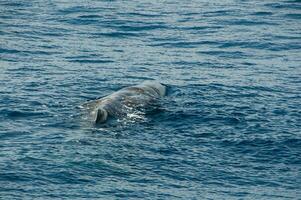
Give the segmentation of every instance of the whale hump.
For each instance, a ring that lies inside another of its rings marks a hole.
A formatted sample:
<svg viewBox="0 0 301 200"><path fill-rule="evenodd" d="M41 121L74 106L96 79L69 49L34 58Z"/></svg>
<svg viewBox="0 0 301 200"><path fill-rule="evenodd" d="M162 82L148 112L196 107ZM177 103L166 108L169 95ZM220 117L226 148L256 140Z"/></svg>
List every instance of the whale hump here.
<svg viewBox="0 0 301 200"><path fill-rule="evenodd" d="M162 97L166 95L166 87L162 84L159 82L155 80L146 80L148 81L144 81L141 85L144 85L152 88Z"/></svg>
<svg viewBox="0 0 301 200"><path fill-rule="evenodd" d="M156 102L159 101L160 97L164 97L166 94L166 86L157 81L153 80L148 80L136 85L127 87L120 89L120 90L96 100L90 101L82 105L82 107L89 112L89 120L96 124L101 124L107 122L111 118L122 118L132 113L137 112L142 110L146 112L149 110L155 109L157 105Z"/></svg>
<svg viewBox="0 0 301 200"><path fill-rule="evenodd" d="M108 114L106 110L102 108L98 108L96 112L95 121L96 124L104 123L107 119L108 118Z"/></svg>

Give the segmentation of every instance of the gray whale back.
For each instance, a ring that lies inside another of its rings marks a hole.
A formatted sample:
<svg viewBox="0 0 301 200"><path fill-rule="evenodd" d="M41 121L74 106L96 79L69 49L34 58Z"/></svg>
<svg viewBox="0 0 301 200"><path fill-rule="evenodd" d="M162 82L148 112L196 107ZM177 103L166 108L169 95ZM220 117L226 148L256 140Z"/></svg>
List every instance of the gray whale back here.
<svg viewBox="0 0 301 200"><path fill-rule="evenodd" d="M90 109L93 120L96 124L100 124L105 122L111 117L115 117L120 118L118 117L126 116L128 112L132 111L138 108L149 108L155 103L162 97L166 95L166 87L160 83L156 81L146 81L140 84L128 87L122 89L100 99L95 100L87 103L84 106Z"/></svg>

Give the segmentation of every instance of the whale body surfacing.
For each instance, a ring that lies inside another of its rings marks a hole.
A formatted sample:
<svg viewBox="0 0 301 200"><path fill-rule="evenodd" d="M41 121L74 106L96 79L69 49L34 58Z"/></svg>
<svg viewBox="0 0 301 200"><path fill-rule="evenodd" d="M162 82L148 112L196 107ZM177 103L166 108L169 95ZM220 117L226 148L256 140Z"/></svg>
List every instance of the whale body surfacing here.
<svg viewBox="0 0 301 200"><path fill-rule="evenodd" d="M86 103L85 105L91 112L93 122L97 124L105 123L109 118L113 117L117 118L125 116L130 112L134 110L141 109L147 109L152 106L162 97L166 96L166 87L160 83L156 81L146 81L140 84L128 87L126 87L120 90L102 98Z"/></svg>

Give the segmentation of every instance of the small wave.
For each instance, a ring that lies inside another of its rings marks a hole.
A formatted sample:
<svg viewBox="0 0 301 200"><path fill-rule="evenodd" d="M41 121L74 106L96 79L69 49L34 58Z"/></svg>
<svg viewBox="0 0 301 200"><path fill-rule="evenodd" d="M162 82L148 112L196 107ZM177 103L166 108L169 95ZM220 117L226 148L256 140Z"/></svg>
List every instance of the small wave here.
<svg viewBox="0 0 301 200"><path fill-rule="evenodd" d="M152 25L143 25L139 26L133 25L126 25L112 26L112 28L115 28L119 30L126 31L149 31L159 29L166 29L169 27L166 25L154 24Z"/></svg>
<svg viewBox="0 0 301 200"><path fill-rule="evenodd" d="M192 42L184 41L180 41L178 42L164 42L153 44L148 45L151 46L155 46L153 47L159 46L166 47L183 48L194 48L205 45L210 45L215 46L213 45L217 45L220 43L213 41L196 41Z"/></svg>
<svg viewBox="0 0 301 200"><path fill-rule="evenodd" d="M14 110L3 109L1 110L0 111L1 114L10 118L24 118L28 117L37 116L45 115L45 112L34 111L30 111Z"/></svg>
<svg viewBox="0 0 301 200"><path fill-rule="evenodd" d="M273 12L263 11L259 11L252 13L252 15L263 16L268 16L273 15Z"/></svg>
<svg viewBox="0 0 301 200"><path fill-rule="evenodd" d="M92 64L96 63L94 64L101 63L111 63L115 61L109 60L104 60L88 59L71 59L73 60L68 60L68 62L83 63L94 63Z"/></svg>
<svg viewBox="0 0 301 200"><path fill-rule="evenodd" d="M131 37L137 37L141 36L140 32L139 34L134 32L116 31L114 32L98 33L91 33L92 37L96 37L96 38L105 36L106 37L118 38Z"/></svg>
<svg viewBox="0 0 301 200"><path fill-rule="evenodd" d="M297 13L293 13L295 14L291 13L291 14L287 14L283 16L289 18L294 19L301 19L301 14Z"/></svg>

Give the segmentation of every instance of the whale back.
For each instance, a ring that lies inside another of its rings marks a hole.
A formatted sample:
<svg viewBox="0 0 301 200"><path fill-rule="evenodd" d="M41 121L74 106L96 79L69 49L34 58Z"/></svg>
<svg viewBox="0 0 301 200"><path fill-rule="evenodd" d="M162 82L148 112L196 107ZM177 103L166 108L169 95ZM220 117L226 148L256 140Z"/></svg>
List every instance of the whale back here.
<svg viewBox="0 0 301 200"><path fill-rule="evenodd" d="M104 123L111 117L118 118L122 118L126 116L130 112L137 110L142 110L150 108L154 106L159 98L166 95L166 88L167 87L156 81L144 81L142 84L136 85L124 88L109 95L97 100L91 101L82 106L88 110L91 114L90 116L92 117L95 124L99 124Z"/></svg>
<svg viewBox="0 0 301 200"><path fill-rule="evenodd" d="M162 97L166 95L166 86L162 85L160 82L156 81L152 81L148 80L149 81L145 81L140 85L149 87L153 89Z"/></svg>

